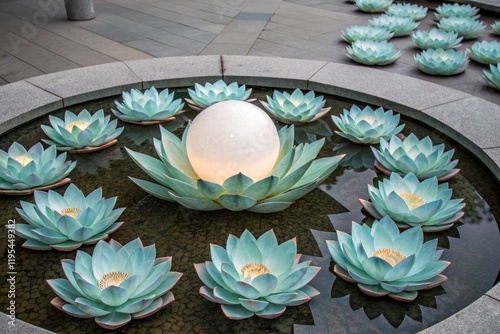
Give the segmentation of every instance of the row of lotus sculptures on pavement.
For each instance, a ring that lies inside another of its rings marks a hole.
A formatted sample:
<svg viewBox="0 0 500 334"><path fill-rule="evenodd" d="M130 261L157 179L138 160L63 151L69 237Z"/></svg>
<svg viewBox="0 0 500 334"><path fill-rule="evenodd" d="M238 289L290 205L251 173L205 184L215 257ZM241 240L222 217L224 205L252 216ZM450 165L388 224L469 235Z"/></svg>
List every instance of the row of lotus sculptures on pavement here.
<svg viewBox="0 0 500 334"><path fill-rule="evenodd" d="M28 150L16 142L5 152L0 150L0 188L6 194L15 195L33 193L35 204L23 201L17 211L28 224L16 224L16 234L27 240L22 246L30 249L72 251L84 244L96 244L92 255L78 250L75 260L63 260L62 265L66 278L51 279L47 282L57 295L51 303L66 313L79 318L95 318L96 323L105 328L114 329L123 326L134 318L143 318L156 312L174 300L171 290L183 274L171 271L171 257L156 258L155 245L144 247L138 238L123 246L115 240L103 241L124 223L117 221L125 208L115 209L116 197L104 199L101 187L86 196L72 183L62 196L54 190L42 191L46 186L59 185L75 166L75 162L66 161L66 152L91 152L114 144L122 129L100 110L92 115L85 110L77 115L67 111L63 120L49 115L51 126L43 125L42 129L49 139L42 140L51 147L44 149L40 142ZM439 259L443 251L437 249L437 239L423 243L423 232L436 232L449 228L464 215L462 199L451 199L452 191L445 181L458 173L457 160L452 161L453 151L445 151L444 144L434 145L428 137L421 140L412 134L405 138L401 134L400 116L382 108L353 107L332 118L339 130L337 134L357 144L368 145L380 144L379 149L371 146L376 159L376 168L390 176L376 186L368 186L370 201L360 200L364 208L377 219L371 227L352 222L352 236L338 230L336 241L326 241L335 264L334 272L343 279L357 284L362 291L371 296L388 296L400 301L414 301L419 290L437 287L447 279L441 273L450 263ZM190 166L185 143L188 126L182 139L162 128L161 139L154 139L154 146L160 159L126 149L130 156L155 182L131 178L137 185L152 195L196 210L246 210L263 213L281 211L322 183L337 167L343 156L316 159L325 139L294 146L294 124L312 122L328 113L323 96L316 96L312 91L305 94L298 89L290 93L276 91L262 104L272 117L286 124L279 132L279 156L269 176L256 181L240 173L219 184L200 179ZM211 261L194 265L203 285L198 292L207 299L218 304L229 319L243 319L255 315L265 318L279 317L287 307L306 303L320 293L308 284L321 268L300 261L295 238L279 244L272 229L256 238L247 229L239 238L230 234L225 247L210 245ZM123 93L123 102L115 102L117 109L112 112L123 122L148 125L171 120L183 112L184 103L166 89L159 93L154 87L142 93L137 90ZM189 88L190 99L185 99L193 109L201 111L225 100L249 100L252 89L219 81ZM66 151L58 156L56 150Z"/></svg>

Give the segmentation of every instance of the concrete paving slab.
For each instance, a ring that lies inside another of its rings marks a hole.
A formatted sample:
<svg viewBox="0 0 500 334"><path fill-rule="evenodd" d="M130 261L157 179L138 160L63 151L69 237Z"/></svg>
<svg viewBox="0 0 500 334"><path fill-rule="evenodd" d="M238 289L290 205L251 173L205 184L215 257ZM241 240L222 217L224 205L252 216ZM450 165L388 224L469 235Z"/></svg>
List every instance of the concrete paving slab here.
<svg viewBox="0 0 500 334"><path fill-rule="evenodd" d="M0 50L0 76L7 82L13 82L25 79L27 78L44 74L43 72L29 64L11 55Z"/></svg>
<svg viewBox="0 0 500 334"><path fill-rule="evenodd" d="M252 46L253 43L245 44L218 43L211 43L199 54L204 55L223 55L221 54L230 55L247 55Z"/></svg>
<svg viewBox="0 0 500 334"><path fill-rule="evenodd" d="M5 314L0 312L0 323L2 323L2 329L6 331L6 333L19 334L52 334L53 332L48 331L39 327L36 327L30 324L25 322L18 319L14 321L15 326L8 325L9 321L13 320Z"/></svg>
<svg viewBox="0 0 500 334"><path fill-rule="evenodd" d="M134 48L140 50L156 57L164 57L179 56L183 56L190 55L188 52L177 49L150 39L142 39L123 43Z"/></svg>
<svg viewBox="0 0 500 334"><path fill-rule="evenodd" d="M466 2L471 5L474 6L493 12L500 13L500 3L496 0L467 0Z"/></svg>
<svg viewBox="0 0 500 334"><path fill-rule="evenodd" d="M500 285L498 284L496 285L486 293L486 295L500 302ZM494 149L498 151L494 154L498 157L497 158L495 161L498 165L500 162L500 149ZM489 155L489 151L491 150L487 150L487 152Z"/></svg>

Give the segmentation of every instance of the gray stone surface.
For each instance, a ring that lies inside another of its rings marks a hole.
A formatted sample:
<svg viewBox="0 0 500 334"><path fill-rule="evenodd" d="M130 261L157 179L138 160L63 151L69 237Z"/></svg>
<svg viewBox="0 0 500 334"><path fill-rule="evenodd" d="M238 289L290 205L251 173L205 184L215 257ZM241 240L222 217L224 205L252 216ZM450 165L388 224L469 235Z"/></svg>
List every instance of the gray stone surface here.
<svg viewBox="0 0 500 334"><path fill-rule="evenodd" d="M486 295L496 300L500 303L500 285L498 284L495 286L486 293ZM497 161L498 163L498 160Z"/></svg>
<svg viewBox="0 0 500 334"><path fill-rule="evenodd" d="M142 82L124 63L112 63L111 64L99 65L67 71L58 72L28 79L27 81L53 94L63 98L64 106L69 106L86 101L105 97L120 94L125 90L133 88L142 89Z"/></svg>
<svg viewBox="0 0 500 334"><path fill-rule="evenodd" d="M124 63L143 81L143 88L148 88L152 86L161 87L176 87L191 86L198 82L213 82L222 78L221 61L221 57L217 55L215 56L183 57L164 58L158 59L128 61Z"/></svg>
<svg viewBox="0 0 500 334"><path fill-rule="evenodd" d="M14 323L16 326L12 326L7 323L12 320L5 314L0 311L0 328L2 329L2 333L23 334L49 334L54 332L48 331L39 327L36 327L23 321L16 319Z"/></svg>
<svg viewBox="0 0 500 334"><path fill-rule="evenodd" d="M467 0L466 2L473 6L474 6L490 11L500 13L500 2L497 0Z"/></svg>

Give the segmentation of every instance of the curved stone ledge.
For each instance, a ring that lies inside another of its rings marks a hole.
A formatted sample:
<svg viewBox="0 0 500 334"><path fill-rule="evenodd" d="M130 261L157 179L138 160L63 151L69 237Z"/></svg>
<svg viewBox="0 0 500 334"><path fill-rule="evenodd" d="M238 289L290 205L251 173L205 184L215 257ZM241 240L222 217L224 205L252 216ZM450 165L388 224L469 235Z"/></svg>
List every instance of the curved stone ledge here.
<svg viewBox="0 0 500 334"><path fill-rule="evenodd" d="M0 87L0 135L14 128L60 108L96 99L120 94L123 90L148 88L154 85L158 88L191 86L196 82L215 81L219 79L267 87L312 89L318 92L340 96L388 108L440 130L479 157L496 178L500 180L500 139L497 128L500 123L500 106L462 92L414 78L370 68L333 63L282 58L238 56L194 56L164 58L130 61L99 65L44 75ZM424 333L474 332L480 328L483 333L494 333L500 326L500 285L496 285L480 299L451 317L425 330ZM17 320L21 326L17 328L8 328L8 332L31 333L47 333L47 331ZM8 319L5 314L0 313L0 320Z"/></svg>

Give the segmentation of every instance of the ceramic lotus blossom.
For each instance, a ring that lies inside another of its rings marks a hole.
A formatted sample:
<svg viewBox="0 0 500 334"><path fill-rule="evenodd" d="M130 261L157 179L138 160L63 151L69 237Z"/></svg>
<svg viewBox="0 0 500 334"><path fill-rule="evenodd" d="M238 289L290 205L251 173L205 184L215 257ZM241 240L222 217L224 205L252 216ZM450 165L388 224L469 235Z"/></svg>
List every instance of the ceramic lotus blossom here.
<svg viewBox="0 0 500 334"><path fill-rule="evenodd" d="M453 226L454 223L463 217L464 213L462 210L465 205L461 199L451 199L452 192L447 183L439 184L436 177L433 177L420 182L416 176L412 173L407 174L404 178L396 173L392 173L389 179L385 179L378 183L378 188L368 185L368 191L371 202L360 199L362 205L375 219L380 219L384 216L388 216L395 221L400 228L406 228L416 226L421 226L424 232L436 232L445 230Z"/></svg>
<svg viewBox="0 0 500 334"><path fill-rule="evenodd" d="M463 37L458 37L458 34L452 31L448 32L438 29L433 28L429 31L417 30L411 35L412 39L419 48L423 50L430 49L436 49L440 48L445 50L459 47Z"/></svg>
<svg viewBox="0 0 500 334"><path fill-rule="evenodd" d="M364 40L381 41L388 40L394 36L392 32L382 27L366 26L356 25L358 26L350 26L346 27L345 31L342 31L341 37L347 42L351 43L358 40Z"/></svg>
<svg viewBox="0 0 500 334"><path fill-rule="evenodd" d="M486 27L482 22L472 18L452 17L447 18L442 18L438 23L438 28L445 31L450 32L452 31L457 33L457 34L465 39L472 39L477 37Z"/></svg>
<svg viewBox="0 0 500 334"><path fill-rule="evenodd" d="M406 17L402 17L386 15L385 14L374 18L369 21L371 25L385 28L393 32L395 37L400 36L404 36L410 34L412 30L414 30L419 24L419 22L415 22L413 19Z"/></svg>
<svg viewBox="0 0 500 334"><path fill-rule="evenodd" d="M412 4L400 3L396 3L398 4L393 4L386 10L386 14L393 16L405 17L410 18L415 21L420 21L426 16L428 9L425 7Z"/></svg>
<svg viewBox="0 0 500 334"><path fill-rule="evenodd" d="M316 96L313 90L305 94L300 89L296 89L293 93L274 91L272 98L267 95L267 103L263 101L260 101L266 110L270 113L272 117L286 124L299 123L306 123L315 121L325 115L331 108L323 108L326 102L323 96Z"/></svg>
<svg viewBox="0 0 500 334"><path fill-rule="evenodd" d="M352 222L352 236L337 230L338 241L326 240L330 254L335 262L334 271L340 278L352 283L356 283L361 291L370 296L377 297L388 296L396 300L404 302L412 302L417 296L419 290L431 289L441 285L448 278L440 274L450 265L447 261L439 260L443 252L442 250L437 250L437 238L423 243L423 233L421 227L417 226L400 233L395 223L387 215L379 221L375 221L371 227Z"/></svg>
<svg viewBox="0 0 500 334"><path fill-rule="evenodd" d="M64 272L67 278L60 278L47 280L48 284L58 296L51 301L52 305L70 315L78 318L93 319L100 326L107 329L116 329L125 325L133 319L141 319L147 317L163 308L174 301L174 295L170 291L183 274L171 271L171 257L161 257L155 259L156 249L154 245L144 247L139 239L135 239L123 246L113 239L109 243L100 240L91 255L81 251L77 251L75 260L65 259L61 261Z"/></svg>
<svg viewBox="0 0 500 334"><path fill-rule="evenodd" d="M385 11L392 4L393 0L355 0L354 2L358 9L365 12L372 13L381 13Z"/></svg>
<svg viewBox="0 0 500 334"><path fill-rule="evenodd" d="M178 203L188 208L203 211L221 210L225 208L234 211L245 210L262 213L268 213L282 211L289 207L293 202L311 191L323 182L336 168L342 156L328 157L314 160L324 143L324 139L308 144L300 144L294 148L294 125L280 129L279 133L280 149L278 159L269 176L256 182L241 173L232 176L226 179L222 185L200 179L193 169L189 161L186 150L186 139L189 129L189 125L185 130L182 141L174 135L162 128L161 132L162 136L161 140L155 139L154 144L157 153L161 160L156 159L144 154L126 149L134 162L158 183L131 178L143 190L161 199Z"/></svg>
<svg viewBox="0 0 500 334"><path fill-rule="evenodd" d="M92 115L86 110L82 110L78 115L66 110L64 120L50 115L49 119L52 126L42 125L41 128L50 139L41 139L46 143L50 145L56 145L58 150L63 151L80 150L81 152L104 148L116 142L115 138L119 136L124 128L117 128L117 120L110 121L110 116L104 116L104 111L101 109Z"/></svg>
<svg viewBox="0 0 500 334"><path fill-rule="evenodd" d="M476 61L486 65L495 65L500 62L500 43L494 39L493 41L489 42L486 41L476 42L471 46L471 49L465 49L470 58Z"/></svg>
<svg viewBox="0 0 500 334"><path fill-rule="evenodd" d="M347 56L356 62L367 65L387 65L392 63L402 56L401 50L397 50L394 44L386 41L377 42L368 40L358 40L346 47L347 51Z"/></svg>
<svg viewBox="0 0 500 334"><path fill-rule="evenodd" d="M229 100L235 100L248 101L252 91L252 89L246 90L245 85L240 86L235 82L228 85L223 81L219 80L213 84L207 83L203 86L197 83L195 85L194 89L188 89L190 99L185 99L193 110L200 111L218 102Z"/></svg>
<svg viewBox="0 0 500 334"><path fill-rule="evenodd" d="M119 111L112 109L113 114L122 121L137 124L145 124L156 123L163 121L173 120L175 116L183 112L184 104L181 99L174 100L174 93L169 93L168 88L159 93L154 86L143 93L136 89L133 89L129 92L123 92L122 95L123 100L122 103L115 101L115 105Z"/></svg>
<svg viewBox="0 0 500 334"><path fill-rule="evenodd" d="M414 59L418 68L423 72L432 75L437 75L446 76L458 74L464 72L469 62L468 56L464 52L451 49L446 50L440 49L427 49L418 54L414 55Z"/></svg>
<svg viewBox="0 0 500 334"><path fill-rule="evenodd" d="M35 204L21 201L21 208L16 210L28 224L16 224L15 229L18 236L27 239L22 247L38 250L49 250L54 249L62 251L70 251L78 248L84 244L93 244L106 237L120 227L124 222L115 222L123 212L125 208L113 209L116 202L116 197L108 199L102 198L102 189L98 188L86 197L75 185L70 184L63 196L52 190L47 192L35 191Z"/></svg>
<svg viewBox="0 0 500 334"><path fill-rule="evenodd" d="M393 114L392 110L385 111L380 107L374 110L368 106L362 109L354 104L349 111L344 109L342 114L338 116L332 116L332 120L340 131L334 131L340 136L358 144L378 144L381 138L389 139L392 136L401 132L405 125L399 125L400 118L399 114Z"/></svg>
<svg viewBox="0 0 500 334"><path fill-rule="evenodd" d="M500 64L499 62L496 66L492 65L490 65L490 69L491 73L485 70L483 72L483 77L488 84L489 85L494 88L500 90Z"/></svg>
<svg viewBox="0 0 500 334"><path fill-rule="evenodd" d="M420 140L412 133L403 140L396 136L392 136L389 141L382 139L380 141L380 150L371 147L377 161L375 167L388 175L392 172L396 172L402 175L413 173L418 179L426 179L435 176L440 181L445 181L456 175L460 169L454 169L459 160L451 160L455 150L444 151L444 144L434 145L428 136Z"/></svg>
<svg viewBox="0 0 500 334"><path fill-rule="evenodd" d="M66 153L57 156L57 151L55 146L51 146L45 150L40 142L36 144L28 150L15 141L9 148L7 152L0 150L0 190L24 190L49 186L63 180L76 166L76 162L66 161Z"/></svg>
<svg viewBox="0 0 500 334"><path fill-rule="evenodd" d="M265 233L257 239L246 229L240 238L229 235L225 249L217 245L211 245L211 261L195 264L196 272L205 285L200 288L200 294L211 302L221 304L222 310L227 317L234 320L246 319L255 315L269 319L275 318L283 314L287 306L297 306L307 302L320 293L308 284L321 268L310 265L310 261L299 262L301 255L297 253L296 242L295 238L278 245L276 237L272 230Z"/></svg>
<svg viewBox="0 0 500 334"><path fill-rule="evenodd" d="M492 30L496 35L500 35L500 20L498 20L496 21L490 25Z"/></svg>
<svg viewBox="0 0 500 334"><path fill-rule="evenodd" d="M442 17L446 18L451 17L473 17L479 12L479 8L468 5L455 3L451 4L447 3L443 3L435 9L436 11L436 17L440 18Z"/></svg>

